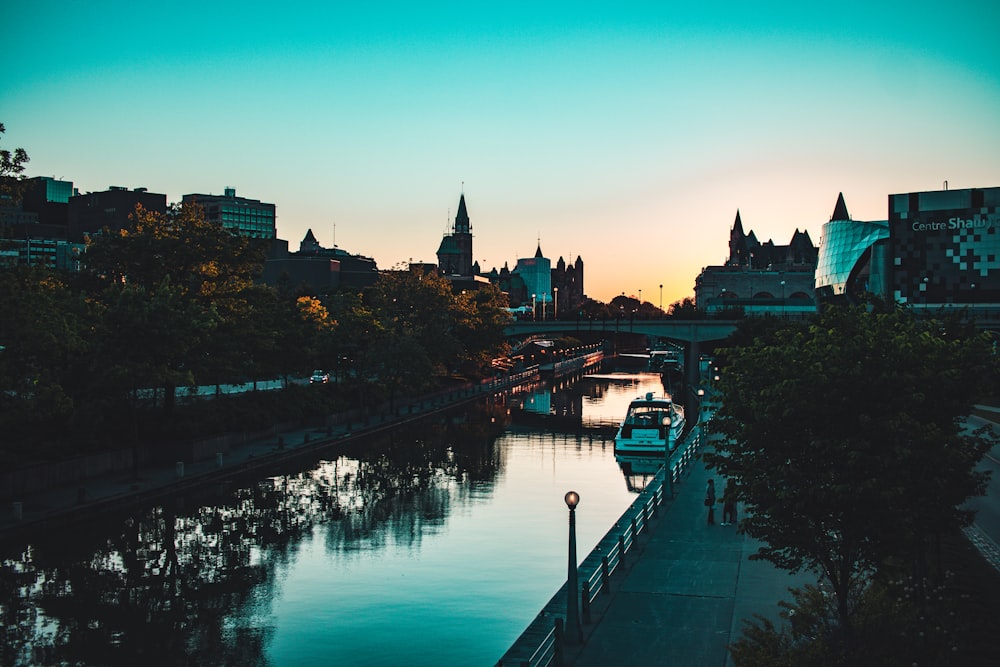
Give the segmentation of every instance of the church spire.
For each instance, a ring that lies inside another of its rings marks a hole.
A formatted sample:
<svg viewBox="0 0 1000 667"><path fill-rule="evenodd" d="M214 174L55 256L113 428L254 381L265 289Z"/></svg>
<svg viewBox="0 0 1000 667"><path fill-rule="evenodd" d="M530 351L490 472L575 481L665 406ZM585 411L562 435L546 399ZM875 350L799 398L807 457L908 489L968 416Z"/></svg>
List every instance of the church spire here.
<svg viewBox="0 0 1000 667"><path fill-rule="evenodd" d="M471 227L469 217L467 211L464 193L462 193L460 199L458 210L455 219L455 226L454 230L456 234L466 234L471 233Z"/></svg>

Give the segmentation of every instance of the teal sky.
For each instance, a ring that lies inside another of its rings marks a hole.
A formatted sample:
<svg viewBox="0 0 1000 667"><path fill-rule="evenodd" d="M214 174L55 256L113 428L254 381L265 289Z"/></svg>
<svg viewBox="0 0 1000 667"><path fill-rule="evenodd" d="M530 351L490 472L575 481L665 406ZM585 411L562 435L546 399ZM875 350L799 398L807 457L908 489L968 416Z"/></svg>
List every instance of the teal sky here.
<svg viewBox="0 0 1000 667"><path fill-rule="evenodd" d="M295 250L309 227L323 244L374 257L382 269L410 260L432 261L464 190L473 227L475 257L485 270L533 254L537 243L551 260L584 258L587 294L605 301L624 291L659 305L661 283L664 305L691 294L700 268L724 261L735 210L762 241L788 242L796 228L807 230L817 244L840 191L854 219L886 219L888 194L931 189L1000 186L1000 10L997 2L844 2L816 11L811 3L701 3L697 7L659 3L589 3L548 3L308 3L16 3L4 10L6 57L0 67L0 120L8 126L1 145L28 149L30 174L69 179L82 191L144 186L177 202L183 194L237 188L237 194L276 203L279 235Z"/></svg>

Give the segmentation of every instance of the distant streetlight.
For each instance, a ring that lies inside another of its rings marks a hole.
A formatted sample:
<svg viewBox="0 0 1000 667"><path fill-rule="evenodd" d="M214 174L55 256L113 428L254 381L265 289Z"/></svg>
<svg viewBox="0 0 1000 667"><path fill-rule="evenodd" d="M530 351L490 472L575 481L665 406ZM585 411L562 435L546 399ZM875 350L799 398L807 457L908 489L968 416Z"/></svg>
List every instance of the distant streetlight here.
<svg viewBox="0 0 1000 667"><path fill-rule="evenodd" d="M781 280L780 283L782 291L782 303L781 301L782 319L786 318L785 317L785 288L786 280Z"/></svg>
<svg viewBox="0 0 1000 667"><path fill-rule="evenodd" d="M559 290L558 286L553 288L554 296L554 320L558 320L558 294Z"/></svg>
<svg viewBox="0 0 1000 667"><path fill-rule="evenodd" d="M535 320L536 318L536 294L532 293L532 311L533 315L532 319Z"/></svg>
<svg viewBox="0 0 1000 667"><path fill-rule="evenodd" d="M546 291L542 296L543 316L542 320L545 321L546 317L546 309L547 297L548 295Z"/></svg>
<svg viewBox="0 0 1000 667"><path fill-rule="evenodd" d="M660 292L659 301L659 307L662 312L663 309L663 297L662 292L663 288L663 284L660 284L659 287Z"/></svg>
<svg viewBox="0 0 1000 667"><path fill-rule="evenodd" d="M569 511L568 573L567 582L567 612L565 634L566 642L572 644L579 644L582 640L579 616L579 600L576 543L576 527L575 510L580 500L580 496L574 491L570 491L565 494L564 499Z"/></svg>
<svg viewBox="0 0 1000 667"><path fill-rule="evenodd" d="M639 304L641 307L642 301L642 290L641 287L638 291L639 299Z"/></svg>

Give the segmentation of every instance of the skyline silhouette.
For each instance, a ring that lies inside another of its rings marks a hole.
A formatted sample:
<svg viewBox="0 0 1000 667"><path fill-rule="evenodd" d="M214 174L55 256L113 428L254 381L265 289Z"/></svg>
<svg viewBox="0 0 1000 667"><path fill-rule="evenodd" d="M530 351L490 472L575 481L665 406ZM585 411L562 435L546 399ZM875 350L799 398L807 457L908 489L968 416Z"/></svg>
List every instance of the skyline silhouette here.
<svg viewBox="0 0 1000 667"><path fill-rule="evenodd" d="M171 202L190 192L220 193L229 185L249 197L276 204L278 236L297 243L311 227L320 243L377 258L380 268L412 260L431 262L462 191L468 199L477 256L483 270L532 255L539 241L549 257L586 258L588 295L604 302L625 291L657 304L662 283L664 306L691 295L700 269L721 262L736 210L759 237L785 242L798 228L817 240L840 191L856 220L886 220L889 194L1000 185L1000 45L989 31L1000 17L1000 7L976 1L944 6L911 3L843 4L833 11L784 2L763 10L729 2L698 8L515 3L486 9L455 3L309 7L179 3L166 10L110 2L97 5L13 6L6 17L11 46L0 96L7 147L23 146L32 158L25 173L71 180L85 193L117 185L163 192Z"/></svg>

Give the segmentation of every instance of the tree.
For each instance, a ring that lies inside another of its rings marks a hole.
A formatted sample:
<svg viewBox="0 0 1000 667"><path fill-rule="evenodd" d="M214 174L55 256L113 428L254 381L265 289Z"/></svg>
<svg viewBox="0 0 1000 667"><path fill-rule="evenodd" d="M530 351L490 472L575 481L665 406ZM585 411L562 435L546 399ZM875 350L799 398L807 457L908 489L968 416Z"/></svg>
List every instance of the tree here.
<svg viewBox="0 0 1000 667"><path fill-rule="evenodd" d="M10 442L15 442L22 433L37 435L65 427L79 397L73 371L80 358L86 355L89 343L86 335L87 305L78 295L70 292L60 278L45 268L20 266L0 270L0 401L0 428Z"/></svg>
<svg viewBox="0 0 1000 667"><path fill-rule="evenodd" d="M508 299L493 283L476 290L464 291L455 298L452 311L456 320L455 332L463 347L462 358L472 372L479 373L488 368L492 359L505 355L509 350L503 330L511 320L511 316L507 310Z"/></svg>
<svg viewBox="0 0 1000 667"><path fill-rule="evenodd" d="M253 284L254 279L261 274L264 258L263 247L251 244L251 240L206 219L201 204L188 202L173 208L165 214L147 210L139 204L131 216L132 228L99 235L91 239L85 257L86 267L109 282L120 282L155 290L169 275L173 288L180 289L183 296L208 301L226 298Z"/></svg>
<svg viewBox="0 0 1000 667"><path fill-rule="evenodd" d="M277 334L271 327L256 329L253 324L269 321L254 315L269 310L258 306L263 299L276 299L276 295L252 282L261 273L263 250L248 239L205 219L201 205L186 203L163 214L136 206L131 228L102 234L90 240L85 258L86 266L96 282L97 298L106 299L109 315L123 309L156 319L167 330L184 329L186 338L182 341L150 332L133 352L146 358L133 358L131 362L147 368L165 390L165 409L171 410L176 382L195 382L206 377L217 383L229 379L244 380L262 366L261 355L274 347ZM196 328L172 322L171 314L185 319ZM143 307L135 301L146 300L149 304Z"/></svg>
<svg viewBox="0 0 1000 667"><path fill-rule="evenodd" d="M292 302L288 302L288 313L284 329L287 332L281 349L287 351L282 360L283 368L288 369L304 370L322 368L337 370L338 348L338 323L318 298L307 296L301 296Z"/></svg>
<svg viewBox="0 0 1000 667"><path fill-rule="evenodd" d="M23 192L23 172L26 164L30 159L24 148L16 148L13 152L8 149L0 149L0 199L8 198L15 203L19 201ZM3 123L0 123L0 134L6 133L6 129Z"/></svg>
<svg viewBox="0 0 1000 667"><path fill-rule="evenodd" d="M461 351L461 342L457 339L453 306L454 298L448 281L434 272L410 271L394 271L381 274L375 285L366 295L366 305L370 308L374 327L368 332L367 353L359 359L368 377L375 378L389 390L390 404L401 388L419 389L434 377L447 374L450 366L458 359Z"/></svg>
<svg viewBox="0 0 1000 667"><path fill-rule="evenodd" d="M986 477L974 468L990 445L984 430L971 435L963 431L961 419L968 414L995 365L986 337L936 320L921 319L899 306L870 311L858 306L825 309L809 326L778 326L752 344L723 350L720 389L723 400L712 427L724 437L704 458L709 465L735 481L737 498L747 506L740 528L765 543L754 556L794 572L804 568L820 573L834 591L842 645L850 650L852 604L878 571L893 562L911 562L919 570L929 538L957 524L966 524L972 519L961 503L984 490Z"/></svg>
<svg viewBox="0 0 1000 667"><path fill-rule="evenodd" d="M687 320L694 320L705 319L706 315L705 311L697 309L695 302L690 296L685 298L670 305L668 309L668 317L676 319Z"/></svg>

